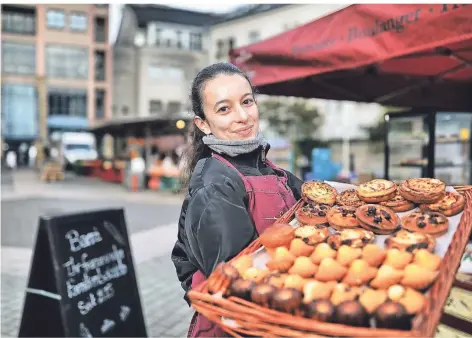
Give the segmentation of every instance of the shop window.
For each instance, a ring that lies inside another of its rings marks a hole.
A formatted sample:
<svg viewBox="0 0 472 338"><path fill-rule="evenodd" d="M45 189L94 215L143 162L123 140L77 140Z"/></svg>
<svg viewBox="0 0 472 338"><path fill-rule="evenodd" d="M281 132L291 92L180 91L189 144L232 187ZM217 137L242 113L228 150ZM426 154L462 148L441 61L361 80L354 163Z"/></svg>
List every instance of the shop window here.
<svg viewBox="0 0 472 338"><path fill-rule="evenodd" d="M38 136L38 123L37 100L36 88L32 85L16 84L3 83L1 92L2 96L1 102L2 134L3 138L33 139Z"/></svg>

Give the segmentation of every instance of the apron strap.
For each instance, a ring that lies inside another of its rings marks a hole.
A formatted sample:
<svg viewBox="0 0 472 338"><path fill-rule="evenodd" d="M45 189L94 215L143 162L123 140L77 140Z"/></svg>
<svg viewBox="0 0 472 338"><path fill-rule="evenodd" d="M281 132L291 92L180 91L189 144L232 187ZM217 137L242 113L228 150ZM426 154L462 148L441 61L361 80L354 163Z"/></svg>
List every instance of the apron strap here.
<svg viewBox="0 0 472 338"><path fill-rule="evenodd" d="M252 191L252 188L245 176L230 162L226 159L220 155L215 153L212 153L212 157L217 159L228 166L229 167L234 169L243 181L245 188L247 192Z"/></svg>

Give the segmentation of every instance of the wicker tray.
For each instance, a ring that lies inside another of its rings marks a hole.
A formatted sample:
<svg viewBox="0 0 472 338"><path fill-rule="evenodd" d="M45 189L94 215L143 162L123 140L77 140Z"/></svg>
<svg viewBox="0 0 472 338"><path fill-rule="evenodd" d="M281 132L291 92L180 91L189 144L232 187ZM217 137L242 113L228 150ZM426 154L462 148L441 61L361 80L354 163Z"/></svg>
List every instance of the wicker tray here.
<svg viewBox="0 0 472 338"><path fill-rule="evenodd" d="M431 337L435 336L435 330L440 321L442 311L450 291L472 228L472 186L462 186L454 188L466 197L466 206L457 229L441 264L438 278L429 291L425 307L413 320L412 330L408 331L371 328L360 328L338 324L322 322L268 309L236 297L223 298L208 294L206 281L190 291L188 295L195 310L219 325L228 333L236 337L243 335L271 337L281 336L286 337L308 336L312 337L333 336L392 337ZM299 201L276 222L281 223L289 223L294 217L295 211L303 205L304 201ZM233 259L235 259L242 255L253 253L263 247L257 239Z"/></svg>

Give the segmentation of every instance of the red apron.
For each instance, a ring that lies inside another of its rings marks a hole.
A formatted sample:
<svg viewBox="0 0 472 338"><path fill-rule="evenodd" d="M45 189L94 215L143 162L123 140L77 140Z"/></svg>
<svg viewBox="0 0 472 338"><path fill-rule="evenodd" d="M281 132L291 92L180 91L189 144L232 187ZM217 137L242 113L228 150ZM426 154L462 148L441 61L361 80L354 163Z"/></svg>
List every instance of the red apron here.
<svg viewBox="0 0 472 338"><path fill-rule="evenodd" d="M285 172L277 167L267 159L266 162L274 171L282 173L282 176L275 175L255 176L244 176L227 160L217 154L212 154L213 157L219 160L228 166L235 169L243 181L249 200L249 212L256 227L256 231L260 234L295 204L296 200L291 190L287 185L287 176ZM188 333L188 337L226 337L229 335L215 324L200 314L195 313L192 319ZM200 271L196 271L192 278L192 287L196 286L205 280L204 276Z"/></svg>

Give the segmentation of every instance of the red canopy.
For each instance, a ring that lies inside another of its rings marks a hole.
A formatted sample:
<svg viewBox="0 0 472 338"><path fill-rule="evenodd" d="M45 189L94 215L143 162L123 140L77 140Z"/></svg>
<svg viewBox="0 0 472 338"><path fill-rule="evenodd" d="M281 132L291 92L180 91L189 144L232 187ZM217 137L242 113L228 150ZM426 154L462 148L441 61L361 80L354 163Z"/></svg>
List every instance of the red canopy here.
<svg viewBox="0 0 472 338"><path fill-rule="evenodd" d="M378 5L360 4L350 6L325 17L269 39L231 51L231 61L249 74L254 84L263 94L371 102L376 102L386 105L429 107L439 109L472 110L472 5L434 4L382 4Z"/></svg>

